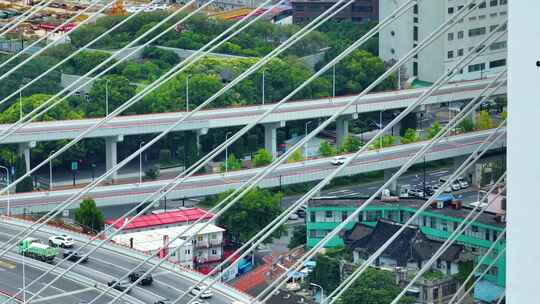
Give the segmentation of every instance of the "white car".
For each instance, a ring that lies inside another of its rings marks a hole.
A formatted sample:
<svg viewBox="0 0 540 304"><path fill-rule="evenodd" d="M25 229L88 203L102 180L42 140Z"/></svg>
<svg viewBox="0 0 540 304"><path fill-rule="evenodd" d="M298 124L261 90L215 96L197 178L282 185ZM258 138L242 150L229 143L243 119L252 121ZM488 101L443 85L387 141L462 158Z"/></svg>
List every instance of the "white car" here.
<svg viewBox="0 0 540 304"><path fill-rule="evenodd" d="M289 215L288 219L291 220L297 220L299 219L299 215L295 213L293 213Z"/></svg>
<svg viewBox="0 0 540 304"><path fill-rule="evenodd" d="M74 243L73 239L72 238L67 236L68 235L60 235L56 236L53 236L49 238L49 245L54 247L71 248L73 247Z"/></svg>
<svg viewBox="0 0 540 304"><path fill-rule="evenodd" d="M460 185L459 181L455 180L451 183L451 188L453 191L457 191L461 189L461 185Z"/></svg>
<svg viewBox="0 0 540 304"><path fill-rule="evenodd" d="M458 178L457 180L459 183L461 188L464 189L469 187L469 183L463 178Z"/></svg>
<svg viewBox="0 0 540 304"><path fill-rule="evenodd" d="M203 292L202 290L203 290L208 286L202 285L200 286L196 286L189 292L193 295L199 298L204 299L211 298L213 295L212 291L209 289Z"/></svg>
<svg viewBox="0 0 540 304"><path fill-rule="evenodd" d="M331 163L334 165L340 165L344 163L347 159L347 157L343 156L336 156L332 159Z"/></svg>

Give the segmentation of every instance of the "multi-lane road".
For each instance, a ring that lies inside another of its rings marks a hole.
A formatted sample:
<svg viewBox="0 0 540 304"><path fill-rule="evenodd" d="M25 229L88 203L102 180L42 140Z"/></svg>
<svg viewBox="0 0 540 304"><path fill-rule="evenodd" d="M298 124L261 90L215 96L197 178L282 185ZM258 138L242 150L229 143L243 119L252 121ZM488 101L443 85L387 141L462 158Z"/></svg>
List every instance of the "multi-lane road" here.
<svg viewBox="0 0 540 304"><path fill-rule="evenodd" d="M107 137L142 134L161 133L186 114L184 113L168 113L137 115L117 117L101 127L90 133L87 137ZM270 108L272 104L208 110L201 111L175 128L174 131L198 130L246 125L247 123L256 119ZM1 142L4 144L47 141L76 138L82 131L97 123L100 119L81 119L75 120L36 122L18 130ZM264 119L261 123L274 123L323 117L327 117L352 100L356 96L342 96L331 99L327 98L290 102L283 105L271 115ZM368 94L346 110L345 115L404 108L415 102L420 95L425 92L426 88ZM491 79L460 82L446 85L423 103L430 104L445 103L451 101L471 99L478 95ZM0 125L0 135L10 128L9 124ZM507 87L503 86L495 94L505 94Z"/></svg>
<svg viewBox="0 0 540 304"><path fill-rule="evenodd" d="M89 261L75 267L70 273L75 276L81 276L88 280L83 284L69 278L69 276L58 281L39 298L31 303L71 303L75 304L95 298L99 292L105 288L108 281L122 276L139 264L141 260L117 251L105 249L100 249L91 255ZM154 282L151 286L137 286L123 299L129 303L153 303L158 300L165 299L175 299L191 286L194 282L191 278L184 275L179 271L172 272L159 267L153 274ZM22 257L13 251L9 256L0 258L0 289L9 293L16 293L22 286ZM51 266L25 257L26 285ZM21 231L21 226L0 222L0 243L5 243L12 236ZM213 296L208 302L214 304L232 303L237 297L233 299L235 291L231 289L228 294L214 291ZM28 288L27 298L44 286L44 284L51 281L52 276L48 276L32 286ZM52 234L45 232L40 232L33 235L45 242ZM102 297L98 303L106 303L112 296ZM65 262L59 269L64 269L71 265L71 262ZM185 303L192 297L188 295L181 303ZM76 238L75 248L82 245ZM141 269L147 269L152 265L147 265ZM57 258L55 262L57 263L61 260ZM86 247L83 251L89 251Z"/></svg>
<svg viewBox="0 0 540 304"><path fill-rule="evenodd" d="M216 194L227 190L236 188L265 168L256 168L221 174L208 174L191 177L177 187L167 195L168 199L178 199ZM380 150L369 151L361 154L351 165L341 172L339 176L345 176L399 167L404 163L426 143L420 142L411 144L391 147ZM336 168L328 157L290 164L285 164L280 166L259 183L259 187L275 187L281 185L294 184L312 181L321 180ZM99 206L108 206L132 204L141 202L150 194L171 181L170 179L149 182L97 187L87 194L92 197ZM464 157L472 153L494 130L464 134L445 139L434 146L426 156L426 161ZM78 192L79 188L46 192L19 193L10 196L11 213L36 212L49 210ZM499 149L505 146L505 138L492 145L492 149ZM3 196L0 200L0 208L5 210L7 203L7 196ZM416 163L424 162L423 158ZM73 209L78 204L72 204Z"/></svg>

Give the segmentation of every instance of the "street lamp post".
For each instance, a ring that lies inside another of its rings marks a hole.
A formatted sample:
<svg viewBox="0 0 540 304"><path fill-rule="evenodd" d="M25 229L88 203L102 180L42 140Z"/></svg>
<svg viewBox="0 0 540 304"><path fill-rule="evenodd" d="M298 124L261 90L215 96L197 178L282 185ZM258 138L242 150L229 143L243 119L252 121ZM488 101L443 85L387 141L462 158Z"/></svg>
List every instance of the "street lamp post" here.
<svg viewBox="0 0 540 304"><path fill-rule="evenodd" d="M10 214L10 198L9 185L10 183L9 170L8 168L4 166L0 166L0 169L4 169L6 172L7 191L7 206L6 215L9 216Z"/></svg>
<svg viewBox="0 0 540 304"><path fill-rule="evenodd" d="M314 283L310 283L311 286L312 284L312 286L320 288L321 292L321 296L320 303L323 304L324 304L324 290L322 286Z"/></svg>
<svg viewBox="0 0 540 304"><path fill-rule="evenodd" d="M227 173L228 169L228 146L226 146L225 151L225 173ZM233 132L227 132L225 136L225 142L227 141L228 137L228 135L232 133Z"/></svg>
<svg viewBox="0 0 540 304"><path fill-rule="evenodd" d="M49 162L49 191L52 191L53 189L53 185L52 168L52 158ZM49 154L49 159L50 157L55 151L51 151Z"/></svg>
<svg viewBox="0 0 540 304"><path fill-rule="evenodd" d="M139 185L142 184L142 156L143 152L142 151L139 155ZM146 142L142 141L139 145L139 149L141 149L142 145Z"/></svg>
<svg viewBox="0 0 540 304"><path fill-rule="evenodd" d="M109 82L108 78L105 82L105 100L106 106L105 104L106 110L105 112L106 114L107 117L109 113L109 95L108 88Z"/></svg>
<svg viewBox="0 0 540 304"><path fill-rule="evenodd" d="M307 151L308 147L308 142L307 140L304 146L304 157L306 161L308 157ZM308 129L308 125L312 123L312 121L309 121L305 123L305 136L307 139Z"/></svg>
<svg viewBox="0 0 540 304"><path fill-rule="evenodd" d="M189 80L191 76L190 74L187 74L186 79L186 112L189 112Z"/></svg>
<svg viewBox="0 0 540 304"><path fill-rule="evenodd" d="M266 104L265 103L265 70L263 70L262 73L262 105Z"/></svg>

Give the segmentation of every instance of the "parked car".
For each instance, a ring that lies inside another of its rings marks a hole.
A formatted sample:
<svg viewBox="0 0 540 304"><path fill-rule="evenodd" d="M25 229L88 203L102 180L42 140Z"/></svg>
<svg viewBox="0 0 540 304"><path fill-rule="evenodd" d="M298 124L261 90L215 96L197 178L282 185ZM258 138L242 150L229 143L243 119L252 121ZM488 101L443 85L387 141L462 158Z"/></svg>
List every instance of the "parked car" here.
<svg viewBox="0 0 540 304"><path fill-rule="evenodd" d="M435 193L435 189L434 191L433 186L429 186L429 185L425 187L424 191L426 195L430 196L434 194Z"/></svg>
<svg viewBox="0 0 540 304"><path fill-rule="evenodd" d="M174 303L171 300L167 299L163 299L161 300L155 301L154 304L169 304Z"/></svg>
<svg viewBox="0 0 540 304"><path fill-rule="evenodd" d="M291 220L297 220L299 219L299 215L295 213L293 213L289 215L288 219Z"/></svg>
<svg viewBox="0 0 540 304"><path fill-rule="evenodd" d="M333 157L333 158L331 162L334 165L340 165L344 163L347 159L347 157L343 156L337 156Z"/></svg>
<svg viewBox="0 0 540 304"><path fill-rule="evenodd" d="M303 209L299 209L296 211L296 215L297 214L299 218L305 218L306 214L306 211Z"/></svg>
<svg viewBox="0 0 540 304"><path fill-rule="evenodd" d="M151 274L149 272L143 279L138 282L139 285L151 285L153 282L153 278ZM134 272L130 273L129 278L129 279L132 283L136 281L143 275L144 275L145 271L137 271L139 272Z"/></svg>
<svg viewBox="0 0 540 304"><path fill-rule="evenodd" d="M202 291L208 286L202 285L197 285L189 292L196 297L203 299L211 298L213 295L212 291L209 289L205 291Z"/></svg>
<svg viewBox="0 0 540 304"><path fill-rule="evenodd" d="M110 287L114 285L114 287L113 288L117 290L122 292L126 290L128 294L131 290L127 288L131 285L129 281L125 280L121 281L117 283L117 280L112 280L107 283L108 286ZM115 285L113 284L118 283Z"/></svg>
<svg viewBox="0 0 540 304"><path fill-rule="evenodd" d="M469 187L469 183L463 178L458 178L457 181L459 182L461 189L464 189Z"/></svg>
<svg viewBox="0 0 540 304"><path fill-rule="evenodd" d="M82 263L88 262L88 257L84 257L84 258L77 252L75 252L71 250L67 251L65 251L63 252L63 256L64 258L69 257L68 260L74 262L81 260Z"/></svg>
<svg viewBox="0 0 540 304"><path fill-rule="evenodd" d="M451 188L453 191L457 191L461 189L461 185L460 185L459 181L455 180L451 183Z"/></svg>
<svg viewBox="0 0 540 304"><path fill-rule="evenodd" d="M424 192L420 189L409 189L408 194L410 196L419 198L423 198L424 196Z"/></svg>
<svg viewBox="0 0 540 304"><path fill-rule="evenodd" d="M72 238L67 236L68 235L56 235L58 236L53 236L49 238L49 245L51 246L55 246L63 248L72 248L74 244L74 242Z"/></svg>

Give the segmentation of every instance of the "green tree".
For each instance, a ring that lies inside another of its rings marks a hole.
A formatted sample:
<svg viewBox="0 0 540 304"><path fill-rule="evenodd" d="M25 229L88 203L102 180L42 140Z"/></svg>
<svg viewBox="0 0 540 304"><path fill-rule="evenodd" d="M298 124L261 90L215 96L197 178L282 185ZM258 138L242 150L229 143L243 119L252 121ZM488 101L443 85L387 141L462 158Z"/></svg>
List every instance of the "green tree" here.
<svg viewBox="0 0 540 304"><path fill-rule="evenodd" d="M238 241L245 242L262 229L281 213L281 193L275 194L267 190L258 188L254 188L245 195L221 216L218 221L218 225L225 228L230 235ZM278 237L284 232L284 227L281 227L271 236L263 242L271 242L273 238ZM232 190L220 194L212 204L214 205L218 202L220 202L232 193Z"/></svg>
<svg viewBox="0 0 540 304"><path fill-rule="evenodd" d="M388 271L375 269L376 268L368 268L351 286L343 295L341 299L341 304L385 304L389 303L401 292L401 288L396 284L394 274ZM414 303L416 299L406 296L401 299L399 303L403 304Z"/></svg>
<svg viewBox="0 0 540 304"><path fill-rule="evenodd" d="M261 149L257 151L252 160L252 163L253 167L259 167L267 165L271 163L272 163L272 155L265 149Z"/></svg>
<svg viewBox="0 0 540 304"><path fill-rule="evenodd" d="M474 129L474 123L472 119L473 118L467 117L462 120L459 125L458 128L461 132L467 133L468 132L472 132Z"/></svg>
<svg viewBox="0 0 540 304"><path fill-rule="evenodd" d="M383 135L385 136L381 136L379 139L374 141L369 148L370 150L379 149L381 146L381 144L383 148L392 146L395 144L396 138L395 136L387 135Z"/></svg>
<svg viewBox="0 0 540 304"><path fill-rule="evenodd" d="M159 167L155 166L148 168L145 172L144 179L147 180L157 180L160 175L160 172Z"/></svg>
<svg viewBox="0 0 540 304"><path fill-rule="evenodd" d="M28 192L33 191L33 184L32 177L28 176L18 183L15 188L15 192L19 193L22 192ZM23 176L27 172L26 170L25 157L24 155L22 156L17 158L16 162L15 163L15 171L16 177L17 179Z"/></svg>
<svg viewBox="0 0 540 304"><path fill-rule="evenodd" d="M92 87L89 93L92 102L85 102L83 106L84 111L87 117L98 117L106 115L106 106L105 99L107 95L108 97L109 114L119 106L135 95L136 91L136 87L130 83L129 79L123 76L117 75L108 75L95 82ZM131 108L123 112L123 114L131 114L142 113L143 110L136 111L137 107L129 107Z"/></svg>
<svg viewBox="0 0 540 304"><path fill-rule="evenodd" d="M287 161L289 162L287 163L293 163L302 161L304 158L304 156L303 156L300 148L299 148L293 152L289 157Z"/></svg>
<svg viewBox="0 0 540 304"><path fill-rule="evenodd" d="M360 141L351 135L348 135L344 140L342 144L339 148L340 153L346 152L350 153L355 152L359 150L361 145Z"/></svg>
<svg viewBox="0 0 540 304"><path fill-rule="evenodd" d="M320 144L319 148L319 152L322 156L326 156L326 157L330 156L334 156L336 153L336 151L328 141L322 141Z"/></svg>
<svg viewBox="0 0 540 304"><path fill-rule="evenodd" d="M309 274L308 281L321 285L325 291L330 292L334 290L338 286L340 282L340 269L339 260L326 255L320 254L316 256L316 265L312 272Z"/></svg>
<svg viewBox="0 0 540 304"><path fill-rule="evenodd" d="M406 130L404 136L401 137L401 142L402 144L406 144L415 142L419 140L419 138L415 129L412 129L410 128Z"/></svg>
<svg viewBox="0 0 540 304"><path fill-rule="evenodd" d="M439 122L437 120L431 127L427 128L428 138L431 139L437 135L440 131L442 128Z"/></svg>
<svg viewBox="0 0 540 304"><path fill-rule="evenodd" d="M103 214L101 210L97 208L95 201L91 198L85 198L81 203L79 208L75 209L74 216L75 214L75 222L82 227L85 232L94 232L103 230L104 226L104 218Z"/></svg>
<svg viewBox="0 0 540 304"><path fill-rule="evenodd" d="M288 246L289 250L297 247L301 245L305 245L307 240L306 227L304 226L299 225L294 227L292 236L289 242Z"/></svg>
<svg viewBox="0 0 540 304"><path fill-rule="evenodd" d="M478 117L477 122L477 129L480 130L486 130L492 128L493 124L493 122L489 112L485 111L481 111Z"/></svg>
<svg viewBox="0 0 540 304"><path fill-rule="evenodd" d="M227 167L226 168L225 163L221 164L220 169L221 172L229 171L233 171L240 170L241 168L241 161L237 159L235 155L233 154L229 154L226 161L227 165Z"/></svg>

